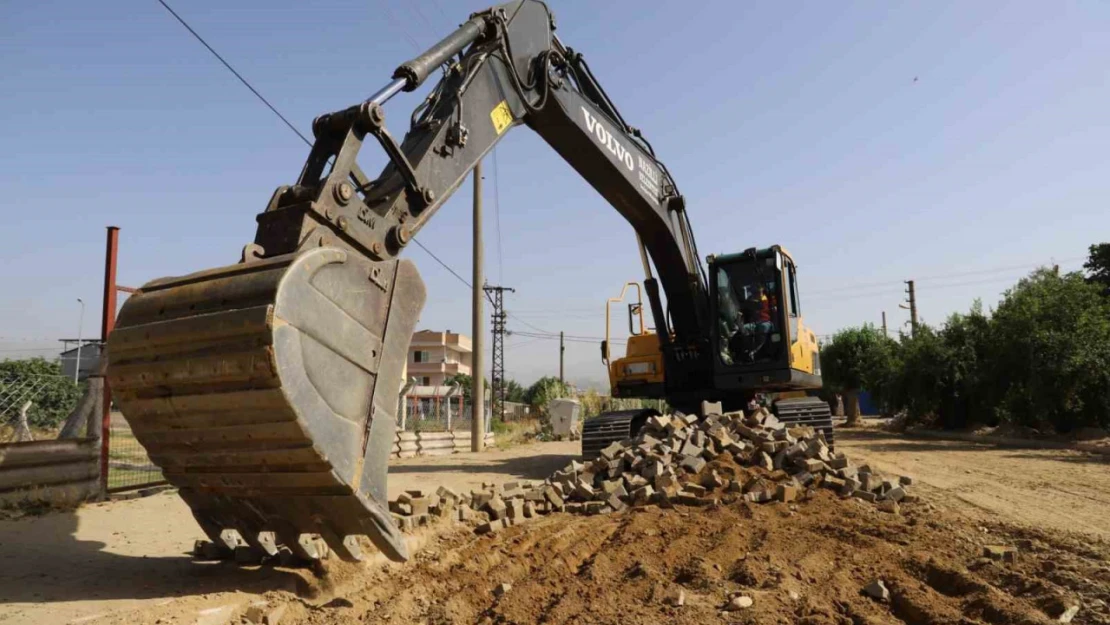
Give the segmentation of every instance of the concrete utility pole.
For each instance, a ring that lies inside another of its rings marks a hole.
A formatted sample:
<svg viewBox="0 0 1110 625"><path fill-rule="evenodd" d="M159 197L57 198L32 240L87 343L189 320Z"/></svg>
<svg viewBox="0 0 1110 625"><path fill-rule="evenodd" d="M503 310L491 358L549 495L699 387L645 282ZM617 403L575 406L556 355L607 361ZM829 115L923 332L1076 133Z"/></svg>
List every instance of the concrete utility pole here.
<svg viewBox="0 0 1110 625"><path fill-rule="evenodd" d="M564 372L564 355L565 351L564 336L564 332L560 330L559 357L559 378L561 383L565 383Z"/></svg>
<svg viewBox="0 0 1110 625"><path fill-rule="evenodd" d="M483 451L485 432L484 424L483 353L483 283L482 202L482 168L480 160L473 169L473 236L472 301L472 421L471 428L472 440L471 449L473 453Z"/></svg>
<svg viewBox="0 0 1110 625"><path fill-rule="evenodd" d="M83 326L83 319L85 308L85 304L82 298L77 298L77 300L80 304L80 310L76 357L76 363L74 375L74 380L75 386L79 381L79 374L81 363L82 330Z"/></svg>
<svg viewBox="0 0 1110 625"><path fill-rule="evenodd" d="M885 311L882 311L882 330L884 337L890 336L888 334L888 332L886 315Z"/></svg>
<svg viewBox="0 0 1110 625"><path fill-rule="evenodd" d="M915 292L915 285L913 280L906 281L908 298L908 307L910 311L911 319L911 337L915 337L918 324L917 310Z"/></svg>

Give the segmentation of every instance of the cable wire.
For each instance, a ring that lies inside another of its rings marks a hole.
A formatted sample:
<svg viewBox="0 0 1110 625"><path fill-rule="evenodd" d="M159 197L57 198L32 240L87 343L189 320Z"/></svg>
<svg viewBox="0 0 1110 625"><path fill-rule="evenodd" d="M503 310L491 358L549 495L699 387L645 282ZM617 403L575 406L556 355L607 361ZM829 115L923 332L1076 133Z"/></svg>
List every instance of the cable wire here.
<svg viewBox="0 0 1110 625"><path fill-rule="evenodd" d="M226 60L177 13L163 0L156 0L205 47L245 86L260 100L296 134L308 145L312 147L312 142L303 134L256 89Z"/></svg>
<svg viewBox="0 0 1110 625"><path fill-rule="evenodd" d="M245 86L304 142L310 147L314 144L303 134L268 100L248 81L193 28L163 0L157 0L176 20L214 56ZM471 284L446 263L437 256L426 246L414 237L413 242L468 288L472 288ZM419 50L419 46L413 38L404 32L414 46ZM383 2L388 15L392 15L389 11L388 6Z"/></svg>

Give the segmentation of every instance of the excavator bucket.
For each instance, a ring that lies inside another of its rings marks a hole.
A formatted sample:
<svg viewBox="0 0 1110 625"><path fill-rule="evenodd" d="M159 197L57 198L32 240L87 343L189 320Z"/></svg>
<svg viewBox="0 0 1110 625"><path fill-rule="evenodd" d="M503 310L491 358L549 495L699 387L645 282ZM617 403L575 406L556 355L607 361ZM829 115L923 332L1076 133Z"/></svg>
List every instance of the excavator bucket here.
<svg viewBox="0 0 1110 625"><path fill-rule="evenodd" d="M387 508L387 463L392 447L405 359L412 333L425 299L424 285L414 265L405 259L376 262L338 248L322 247L297 255L281 256L150 282L126 302L108 342L108 379L114 398L136 437L191 509L200 526L216 545L230 549L240 545L231 529L252 549L274 556L283 545L302 559L319 557L319 539L344 560L360 559L357 536L366 535L389 559L407 560L406 548Z"/></svg>

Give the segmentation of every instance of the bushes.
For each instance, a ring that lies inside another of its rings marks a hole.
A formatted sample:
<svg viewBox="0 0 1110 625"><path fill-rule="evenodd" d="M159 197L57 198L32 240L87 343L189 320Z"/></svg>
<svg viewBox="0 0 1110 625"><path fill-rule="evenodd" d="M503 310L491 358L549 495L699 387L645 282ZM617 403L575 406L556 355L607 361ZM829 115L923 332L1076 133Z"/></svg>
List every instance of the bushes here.
<svg viewBox="0 0 1110 625"><path fill-rule="evenodd" d="M974 422L993 423L996 419L988 401L991 364L989 343L990 323L977 302L967 315L952 315L940 331L920 323L915 337L903 336L899 347L899 365L886 392L894 409L904 410L912 421L936 420L936 424L946 428L958 428Z"/></svg>
<svg viewBox="0 0 1110 625"><path fill-rule="evenodd" d="M546 418L548 402L552 399L570 397L572 393L570 387L556 377L548 376L539 379L524 392L523 398L525 402L531 406L536 414Z"/></svg>
<svg viewBox="0 0 1110 625"><path fill-rule="evenodd" d="M904 411L911 420L955 429L975 424L994 425L1003 422L1064 433L1080 427L1110 428L1110 297L1104 296L1105 284L1076 273L1063 274L1040 268L1006 292L993 315L987 316L977 303L968 314L951 316L943 326L935 329L919 323L917 334L895 343L892 358L881 357L872 329L867 327L840 332L822 352L822 364L831 387L848 389L856 382L883 398L893 410ZM886 367L889 362L894 365L888 376Z"/></svg>
<svg viewBox="0 0 1110 625"><path fill-rule="evenodd" d="M1008 291L992 319L992 351L994 355L994 385L998 393L998 408L1006 420L1035 428L1050 425L1062 433L1083 426L1110 427L1110 300L1102 295L1102 284L1086 281L1078 272L1060 276L1049 270L1039 270Z"/></svg>
<svg viewBox="0 0 1110 625"><path fill-rule="evenodd" d="M83 386L75 385L72 379L63 377L60 364L40 358L0 361L0 398L6 398L10 404L0 406L0 410L5 410L5 418L17 418L22 403L27 400L34 402L28 413L29 425L39 428L54 428L60 426L79 401L83 392Z"/></svg>

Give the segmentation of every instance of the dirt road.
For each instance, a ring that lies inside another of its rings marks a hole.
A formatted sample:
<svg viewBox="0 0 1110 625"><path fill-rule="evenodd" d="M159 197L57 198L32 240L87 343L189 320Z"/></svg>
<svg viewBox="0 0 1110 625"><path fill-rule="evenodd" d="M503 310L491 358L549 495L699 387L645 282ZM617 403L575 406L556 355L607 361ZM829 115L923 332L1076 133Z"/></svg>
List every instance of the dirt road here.
<svg viewBox="0 0 1110 625"><path fill-rule="evenodd" d="M298 573L267 568L260 571L193 563L187 555L195 540L205 538L182 501L175 494L165 493L142 499L88 505L73 513L0 521L0 624L64 623L84 617L109 617L114 614L129 614L172 602L179 611L189 613L243 602L266 591L295 589L302 576ZM407 489L444 485L468 490L487 482L521 478L541 479L567 464L578 452L577 443L549 443L471 454L399 460L391 463L389 490L391 499Z"/></svg>
<svg viewBox="0 0 1110 625"><path fill-rule="evenodd" d="M1106 462L1073 452L983 448L973 444L910 440L875 432L838 432L838 444L856 461L915 478L918 493L940 510L909 512L899 520L861 511L828 497L800 504L796 515L779 505L716 511L659 511L599 518L550 517L488 539L476 539L462 526L433 527L411 537L411 547L428 546L416 562L403 567L375 563L354 568L338 566L322 581L303 570L194 563L185 553L201 535L182 503L172 494L87 506L77 512L0 522L0 623L196 623L221 625L260 596L289 607L289 622L474 622L486 618L528 623L537 601L565 608L553 622L573 622L606 604L603 621L620 622L622 611L649 604L654 607L636 613L642 622L717 618L721 592L753 584L766 600L756 622L809 618L814 624L858 617L860 622L883 622L888 613L858 601L858 587L868 575L885 574L901 589L902 608L892 614L904 622L924 622L912 615L952 615L972 604L1035 623L1071 599L1092 585L1110 588L1105 539L1110 536L1110 474ZM399 461L391 467L390 493L445 484L464 489L489 481L545 477L577 454L576 443L543 443L501 451ZM1033 539L1041 551L1007 582L985 573L975 583L996 584L1001 596L944 572L974 561L982 541ZM652 596L675 590L675 579L685 579L695 611L669 615ZM1033 583L1042 558L1055 558L1062 568L1041 580L1033 602L1013 602L1014 584ZM495 603L487 591L504 574L529 591ZM619 586L639 561L647 567L646 582ZM1098 607L1083 609L1075 623L1102 623ZM796 612L789 590L806 597L807 614ZM753 553L752 570L733 574L730 568ZM654 531L678 541L636 541ZM942 559L931 569L922 547ZM686 540L681 531L692 523L701 528ZM921 597L908 590L923 584L931 588ZM403 598L394 609L386 599L390 593ZM611 594L595 592L596 587L613 587ZM793 549L813 543L822 549Z"/></svg>
<svg viewBox="0 0 1110 625"><path fill-rule="evenodd" d="M923 486L923 491L938 493L937 501L959 508L977 518L1001 519L1038 528L1079 532L1110 541L1110 458L1070 450L1002 447L958 441L907 438L875 430L842 430L837 433L838 448L853 457L865 458L881 471L910 476Z"/></svg>

